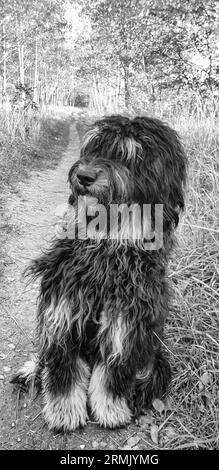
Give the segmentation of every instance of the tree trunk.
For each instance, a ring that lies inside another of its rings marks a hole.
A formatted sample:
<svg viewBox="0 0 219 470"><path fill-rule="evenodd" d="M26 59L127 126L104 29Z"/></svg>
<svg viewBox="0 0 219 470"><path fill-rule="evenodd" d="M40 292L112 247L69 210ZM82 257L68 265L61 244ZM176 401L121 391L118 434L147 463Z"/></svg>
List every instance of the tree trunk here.
<svg viewBox="0 0 219 470"><path fill-rule="evenodd" d="M118 58L117 76L116 79L116 89L115 93L116 101L116 110L119 110L120 102L121 86L121 79L120 62Z"/></svg>
<svg viewBox="0 0 219 470"><path fill-rule="evenodd" d="M19 81L22 87L24 87L24 46L22 40L23 40L22 35L20 20L19 22L17 18L16 20L16 24L17 40L18 59L19 71ZM22 91L22 97L21 95L22 103L24 106L25 98L25 93L26 92Z"/></svg>
<svg viewBox="0 0 219 470"><path fill-rule="evenodd" d="M129 81L129 77L128 68L127 70L126 68L124 77L125 93L125 107L128 108L130 103L130 96Z"/></svg>
<svg viewBox="0 0 219 470"><path fill-rule="evenodd" d="M34 84L33 99L35 103L38 103L38 47L37 38L36 36L35 43L35 61L34 78Z"/></svg>
<svg viewBox="0 0 219 470"><path fill-rule="evenodd" d="M2 102L3 104L6 100L7 90L7 74L6 55L6 42L5 27L5 23L3 22L2 36L3 42L3 75L2 94Z"/></svg>
<svg viewBox="0 0 219 470"><path fill-rule="evenodd" d="M45 66L44 71L44 90L45 104L48 104L48 93L47 78L47 70Z"/></svg>
<svg viewBox="0 0 219 470"><path fill-rule="evenodd" d="M124 87L124 93L125 107L128 108L130 103L130 95L129 78L129 63L126 61L124 61L123 64L123 69Z"/></svg>
<svg viewBox="0 0 219 470"><path fill-rule="evenodd" d="M100 95L98 88L98 79L96 75L97 74L93 74L93 89L94 93L93 97L94 99L94 103L97 113L101 114L101 110Z"/></svg>
<svg viewBox="0 0 219 470"><path fill-rule="evenodd" d="M24 86L24 46L23 43L20 47L20 59L21 57L20 64L20 80L22 85Z"/></svg>

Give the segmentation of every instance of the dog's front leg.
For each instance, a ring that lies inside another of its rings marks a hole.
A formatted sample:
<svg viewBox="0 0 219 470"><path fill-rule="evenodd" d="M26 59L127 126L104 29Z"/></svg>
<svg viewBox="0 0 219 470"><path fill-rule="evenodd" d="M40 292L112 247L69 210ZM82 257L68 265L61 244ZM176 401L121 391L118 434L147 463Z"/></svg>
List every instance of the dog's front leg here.
<svg viewBox="0 0 219 470"><path fill-rule="evenodd" d="M78 353L73 350L70 338L62 345L52 344L46 353L44 369L42 373L42 386L44 405L43 414L50 429L55 429L61 431L71 431L75 429L79 426L85 426L87 418L87 394L90 372L88 366Z"/></svg>
<svg viewBox="0 0 219 470"><path fill-rule="evenodd" d="M131 361L127 360L126 342L127 338L127 326L122 316L112 315L111 311L104 310L101 315L99 331L97 337L99 352L99 360L94 366L92 373L88 392L92 413L99 424L105 427L113 428L127 424L131 421L132 414L129 405L129 399L134 388L135 376L135 363Z"/></svg>
<svg viewBox="0 0 219 470"><path fill-rule="evenodd" d="M37 316L37 331L40 362L42 363L41 382L44 405L43 413L46 421L50 429L54 429L62 431L71 431L86 424L87 416L87 395L90 373L89 367L80 354L80 345L78 339L77 329L72 324L72 311L68 301L64 296L59 299L53 298L45 305L45 294L41 299L38 309Z"/></svg>
<svg viewBox="0 0 219 470"><path fill-rule="evenodd" d="M118 393L111 384L111 379L114 374L114 370L108 367L106 363L103 362L95 364L91 378L88 392L89 396L91 409L95 419L103 427L115 428L127 424L131 421L132 414L128 404L127 398L123 392ZM122 374L121 375L120 379L123 379ZM123 380L123 386L125 383Z"/></svg>

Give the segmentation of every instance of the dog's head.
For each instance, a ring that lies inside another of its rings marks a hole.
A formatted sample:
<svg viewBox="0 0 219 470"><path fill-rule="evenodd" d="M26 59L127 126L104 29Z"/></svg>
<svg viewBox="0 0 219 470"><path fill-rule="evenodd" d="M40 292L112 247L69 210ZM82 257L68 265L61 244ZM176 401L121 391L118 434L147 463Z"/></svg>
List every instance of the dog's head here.
<svg viewBox="0 0 219 470"><path fill-rule="evenodd" d="M165 230L169 230L178 224L179 213L184 208L184 196L183 192L186 176L186 157L177 133L167 125L156 119L145 117L138 117L131 119L119 115L115 115L96 121L86 135L81 150L80 159L70 168L69 179L72 192L72 200L83 195L94 197L102 204L122 203L131 204L163 204Z"/></svg>

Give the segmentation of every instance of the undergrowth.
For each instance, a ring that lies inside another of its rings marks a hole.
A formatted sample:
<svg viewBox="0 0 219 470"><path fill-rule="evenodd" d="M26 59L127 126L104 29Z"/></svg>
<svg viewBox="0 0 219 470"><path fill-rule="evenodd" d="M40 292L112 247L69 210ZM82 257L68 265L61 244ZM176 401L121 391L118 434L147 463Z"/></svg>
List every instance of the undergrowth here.
<svg viewBox="0 0 219 470"><path fill-rule="evenodd" d="M26 110L13 108L9 110L2 108L0 110L0 176L1 192L8 188L15 189L18 182L29 176L31 170L36 169L42 170L48 167L50 168L56 165L60 160L60 148L67 146L69 132L70 114L56 109L56 115L53 110L47 109L38 111L30 109Z"/></svg>

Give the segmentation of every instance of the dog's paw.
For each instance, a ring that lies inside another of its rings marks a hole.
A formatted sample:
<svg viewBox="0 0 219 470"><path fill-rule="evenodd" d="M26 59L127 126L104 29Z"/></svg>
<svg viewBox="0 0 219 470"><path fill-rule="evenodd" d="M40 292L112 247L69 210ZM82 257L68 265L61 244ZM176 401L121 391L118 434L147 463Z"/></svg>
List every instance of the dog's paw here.
<svg viewBox="0 0 219 470"><path fill-rule="evenodd" d="M131 412L124 398L117 398L119 397L113 398L112 394L108 394L104 399L102 398L100 402L92 396L91 401L91 408L94 415L95 420L102 426L106 428L115 428L124 426L130 423L132 417Z"/></svg>
<svg viewBox="0 0 219 470"><path fill-rule="evenodd" d="M43 411L44 417L48 425L49 429L61 432L67 432L74 431L76 428L85 426L87 420L86 395L78 392L76 387L75 391L65 396L56 396L54 397L46 392L45 403L46 401Z"/></svg>
<svg viewBox="0 0 219 470"><path fill-rule="evenodd" d="M98 365L94 370L93 374L92 374L88 392L89 396L91 409L94 417L99 424L104 427L114 428L123 426L131 422L132 416L131 412L124 397L113 397L113 394L107 390L106 385L106 380L105 369L103 365Z"/></svg>
<svg viewBox="0 0 219 470"><path fill-rule="evenodd" d="M76 428L85 426L88 417L87 412L87 394L90 372L89 368L85 362L78 358L77 367L78 376L76 382L74 379L71 387L69 391L58 392L54 390L54 383L51 383L49 370L46 366L42 374L42 388L44 403L45 405L43 411L44 416L49 428L61 432L67 432L75 430Z"/></svg>

